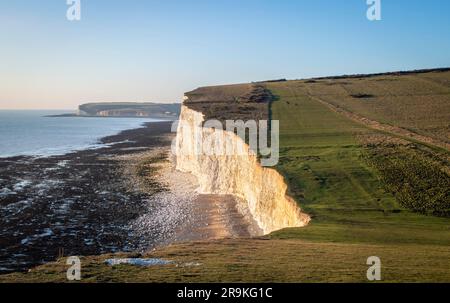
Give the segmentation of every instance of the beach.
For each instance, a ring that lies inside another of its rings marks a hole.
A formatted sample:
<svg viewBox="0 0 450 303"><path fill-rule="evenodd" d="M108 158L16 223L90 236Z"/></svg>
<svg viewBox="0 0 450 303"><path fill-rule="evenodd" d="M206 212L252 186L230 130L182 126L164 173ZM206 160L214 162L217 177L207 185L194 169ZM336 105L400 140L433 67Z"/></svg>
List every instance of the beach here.
<svg viewBox="0 0 450 303"><path fill-rule="evenodd" d="M177 242L225 238L246 237L259 234L257 225L242 210L233 196L198 195L196 181L192 176L176 171L170 156L170 145L175 134L171 132L171 122L154 122L137 129L127 130L115 135L101 139L102 147L69 153L61 156L41 157L24 156L0 159L0 260L0 273L25 271L34 266L55 260L59 257L68 256L94 255L119 252L144 252L157 247Z"/></svg>

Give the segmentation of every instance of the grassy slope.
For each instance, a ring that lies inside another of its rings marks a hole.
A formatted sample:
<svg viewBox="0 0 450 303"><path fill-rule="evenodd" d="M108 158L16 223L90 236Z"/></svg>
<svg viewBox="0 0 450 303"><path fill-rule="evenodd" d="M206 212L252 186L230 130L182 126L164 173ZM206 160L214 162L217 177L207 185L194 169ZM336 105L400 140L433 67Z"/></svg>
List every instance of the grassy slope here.
<svg viewBox="0 0 450 303"><path fill-rule="evenodd" d="M308 93L325 101L350 111L380 122L401 127L448 143L450 139L450 72L434 72L397 76L393 75L364 78L332 80L321 80L304 86ZM369 94L371 98L355 98L351 95ZM301 82L290 82L294 84L301 84Z"/></svg>
<svg viewBox="0 0 450 303"><path fill-rule="evenodd" d="M108 281L117 281L234 282L366 282L366 258L373 255L381 257L383 265L383 281L398 282L450 282L450 219L419 215L402 208L391 194L384 190L374 169L366 165L362 158L363 147L357 140L357 135L370 135L373 131L347 119L308 97L311 85L302 80L267 84L273 93L280 99L272 104L272 118L281 120L281 161L278 168L286 177L290 185L291 193L314 218L309 227L288 229L271 234L270 240L229 240L182 244L163 248L146 256L167 258L182 264L186 262L200 262L200 266L168 266L149 268L125 266L108 267L102 263L109 256L87 257L83 259L83 282ZM27 274L16 274L0 277L0 281L65 281L65 270L64 259L59 262L40 267Z"/></svg>
<svg viewBox="0 0 450 303"><path fill-rule="evenodd" d="M321 243L307 242L299 240L226 240L184 244L167 247L152 253L147 257L160 257L174 261L173 265L143 268L125 265L111 267L104 264L104 260L113 256L109 255L82 258L82 282L253 282L367 282L366 274L368 267L366 263L368 256L379 256L382 261L382 279L388 282L450 282L448 248L443 246L403 245L398 246L384 245ZM0 277L0 282L65 282L67 267L64 260L42 266L27 274L16 274ZM185 266L192 262L197 266ZM117 255L114 257L126 257L126 255Z"/></svg>
<svg viewBox="0 0 450 303"><path fill-rule="evenodd" d="M351 121L330 110L323 105L309 98L306 84L298 82L287 82L268 85L280 99L272 104L273 118L281 120L281 161L278 169L287 177L292 193L300 202L305 211L313 215L314 219L311 225L303 229L291 229L274 233L273 237L304 239L316 241L324 241L362 243L388 243L393 244L406 243L450 245L450 219L429 217L412 213L402 208L391 194L386 193L378 179L376 172L365 164L361 157L362 147L355 137L359 134L366 134L372 131Z"/></svg>

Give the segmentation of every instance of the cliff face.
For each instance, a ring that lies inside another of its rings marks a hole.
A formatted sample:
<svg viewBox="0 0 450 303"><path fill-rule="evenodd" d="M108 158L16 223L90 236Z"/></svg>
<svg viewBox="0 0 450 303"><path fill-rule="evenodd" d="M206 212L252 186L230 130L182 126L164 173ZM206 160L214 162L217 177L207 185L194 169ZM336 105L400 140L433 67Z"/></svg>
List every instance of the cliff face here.
<svg viewBox="0 0 450 303"><path fill-rule="evenodd" d="M286 195L287 187L282 176L276 170L262 167L255 155L248 152L249 148L242 139L233 133L221 130L201 127L204 118L202 113L193 110L183 105L181 111L180 122L178 127L175 150L178 170L191 173L197 177L201 193L210 194L231 194L240 198L248 203L248 207L253 217L265 234L288 227L302 227L309 223L310 217L301 211L294 200ZM221 146L227 146L235 150L242 150L246 152L232 155L222 155L216 152ZM202 143L199 151L197 142Z"/></svg>

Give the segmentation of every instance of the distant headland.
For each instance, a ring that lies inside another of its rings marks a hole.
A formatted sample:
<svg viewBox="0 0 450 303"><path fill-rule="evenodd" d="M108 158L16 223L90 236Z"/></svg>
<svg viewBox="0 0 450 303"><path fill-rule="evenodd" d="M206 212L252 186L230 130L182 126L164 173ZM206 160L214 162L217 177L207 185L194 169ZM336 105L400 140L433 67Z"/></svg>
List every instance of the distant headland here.
<svg viewBox="0 0 450 303"><path fill-rule="evenodd" d="M55 115L51 115L48 117L129 117L137 117L141 118L144 117L158 119L177 119L180 113L181 104L176 103L166 104L162 103L140 102L107 102L103 103L88 103L80 105L77 113L72 113Z"/></svg>

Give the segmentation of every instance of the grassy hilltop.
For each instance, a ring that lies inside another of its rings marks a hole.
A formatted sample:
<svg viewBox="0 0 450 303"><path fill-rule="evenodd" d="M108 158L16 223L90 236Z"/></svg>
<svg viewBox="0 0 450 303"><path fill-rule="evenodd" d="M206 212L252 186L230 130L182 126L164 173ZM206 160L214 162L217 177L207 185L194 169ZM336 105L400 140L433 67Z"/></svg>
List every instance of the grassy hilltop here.
<svg viewBox="0 0 450 303"><path fill-rule="evenodd" d="M293 228L279 231L261 239L225 240L175 245L160 249L147 255L173 260L179 263L198 262L200 266L188 267L172 265L148 268L125 266L108 267L102 263L106 256L83 258L85 281L113 281L274 282L366 282L366 261L369 256L379 256L382 261L382 274L384 282L450 282L450 168L449 164L450 122L450 70L437 70L424 72L355 76L272 82L205 88L191 92L193 102L187 106L205 109L208 118L237 119L228 113L238 113L238 118L253 117L251 109L258 109L258 116L280 120L280 162L277 168L285 177L289 185L290 195L296 199L305 212L312 216L312 222L305 228ZM26 275L18 274L0 277L0 281L64 281L66 267L62 261L42 266ZM272 103L265 99L270 92ZM213 111L225 107L228 111Z"/></svg>

